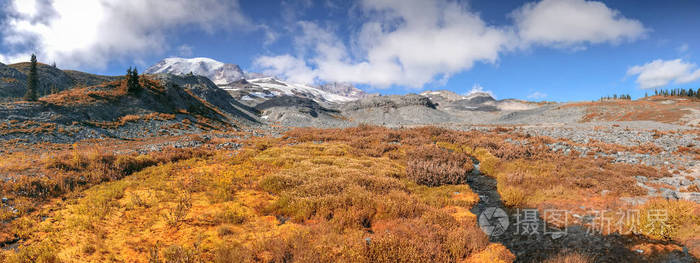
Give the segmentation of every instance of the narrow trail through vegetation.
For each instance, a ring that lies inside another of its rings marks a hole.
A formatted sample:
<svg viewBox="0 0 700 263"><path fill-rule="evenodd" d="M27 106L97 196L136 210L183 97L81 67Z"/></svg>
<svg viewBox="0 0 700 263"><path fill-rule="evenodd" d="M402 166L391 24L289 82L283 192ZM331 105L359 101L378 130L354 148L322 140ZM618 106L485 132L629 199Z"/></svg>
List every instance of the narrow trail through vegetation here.
<svg viewBox="0 0 700 263"><path fill-rule="evenodd" d="M579 224L569 226L563 234L564 229L549 228L545 231L546 224L540 213L531 221L527 221L526 209L514 209L508 208L504 205L498 192L496 179L486 175L480 172L478 160L474 159L474 169L466 181L473 191L479 195L480 200L471 210L477 217L477 223L482 217L482 213L493 214L493 208L502 209L508 216L508 222L503 233L494 230L492 234L487 233L490 241L503 244L517 257L515 262L542 262L560 255L575 253L586 255L594 262L648 262L638 252L630 250L631 245L640 241L664 244L664 242L654 241L640 236L604 235L589 231L586 227ZM687 253L675 251L659 258L659 262L698 262L698 260ZM497 223L495 218L488 221ZM536 227L536 231L532 231L532 227ZM529 228L531 233L525 233Z"/></svg>

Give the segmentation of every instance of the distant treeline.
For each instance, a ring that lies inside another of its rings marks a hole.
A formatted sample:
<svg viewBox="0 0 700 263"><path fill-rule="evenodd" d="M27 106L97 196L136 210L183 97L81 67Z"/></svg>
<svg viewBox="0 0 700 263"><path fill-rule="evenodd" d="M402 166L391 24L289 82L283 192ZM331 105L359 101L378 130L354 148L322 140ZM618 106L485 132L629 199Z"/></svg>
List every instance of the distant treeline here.
<svg viewBox="0 0 700 263"><path fill-rule="evenodd" d="M690 89L660 89L654 90L654 96L675 97L687 97L696 98L700 99L700 88L696 90ZM600 98L600 101L617 100L631 100L631 96L628 94L617 94L610 96L604 96ZM644 98L649 97L649 93L645 93Z"/></svg>
<svg viewBox="0 0 700 263"><path fill-rule="evenodd" d="M689 97L693 97L700 98L700 88L696 89L698 90L688 89L677 89L655 90L653 95L658 96L674 96Z"/></svg>
<svg viewBox="0 0 700 263"><path fill-rule="evenodd" d="M628 94L624 94L618 95L616 94L612 96L605 96L600 98L600 101L613 100L631 100L631 96Z"/></svg>

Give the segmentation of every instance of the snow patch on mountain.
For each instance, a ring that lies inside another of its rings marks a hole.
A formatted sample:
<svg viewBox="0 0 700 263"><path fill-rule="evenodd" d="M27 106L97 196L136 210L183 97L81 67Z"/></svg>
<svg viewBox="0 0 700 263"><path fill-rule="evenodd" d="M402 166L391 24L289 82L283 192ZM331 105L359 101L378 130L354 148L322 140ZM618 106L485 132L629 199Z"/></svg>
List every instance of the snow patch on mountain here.
<svg viewBox="0 0 700 263"><path fill-rule="evenodd" d="M253 86L257 86L263 90L262 92L258 91L252 92L243 97L245 99L250 100L252 95L259 98L266 98L284 96L291 96L304 97L324 102L342 103L355 100L355 98L345 96L318 89L307 85L288 82L269 77L265 78L262 78L247 80L247 83ZM234 86L222 86L223 89L233 91L237 91L241 89Z"/></svg>
<svg viewBox="0 0 700 263"><path fill-rule="evenodd" d="M313 87L321 90L347 97L358 99L375 95L373 94L369 94L349 83L338 83L334 82L315 86Z"/></svg>

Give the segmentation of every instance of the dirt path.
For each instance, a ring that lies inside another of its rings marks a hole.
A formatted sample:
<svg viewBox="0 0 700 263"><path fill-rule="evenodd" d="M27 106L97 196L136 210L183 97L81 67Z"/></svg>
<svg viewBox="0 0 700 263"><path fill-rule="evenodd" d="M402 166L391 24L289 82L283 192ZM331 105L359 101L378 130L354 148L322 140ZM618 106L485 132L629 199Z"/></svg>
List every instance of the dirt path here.
<svg viewBox="0 0 700 263"><path fill-rule="evenodd" d="M596 262L660 262L699 262L687 253L677 251L652 259L646 258L638 251L630 251L632 245L642 242L655 243L640 236L623 236L615 234L603 236L592 231L581 225L569 226L566 231L550 228L545 231L546 224L539 213L532 216L534 210L520 209L509 209L505 207L497 191L495 179L478 172L478 163L475 172L468 179L468 183L474 192L480 196L480 202L472 208L471 212L476 215L480 225L491 241L503 244L517 257L515 262L541 262L562 253L575 252L590 256Z"/></svg>

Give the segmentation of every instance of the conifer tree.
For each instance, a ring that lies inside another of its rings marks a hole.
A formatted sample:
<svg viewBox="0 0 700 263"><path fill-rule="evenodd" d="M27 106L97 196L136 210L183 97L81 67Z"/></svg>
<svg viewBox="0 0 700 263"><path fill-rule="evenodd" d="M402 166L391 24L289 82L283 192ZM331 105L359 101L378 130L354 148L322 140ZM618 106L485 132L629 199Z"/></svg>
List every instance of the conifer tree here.
<svg viewBox="0 0 700 263"><path fill-rule="evenodd" d="M138 72L136 68L131 69L133 68L130 67L127 71L126 77L127 83L127 91L130 92L134 92L139 90L140 89L139 78Z"/></svg>
<svg viewBox="0 0 700 263"><path fill-rule="evenodd" d="M24 99L28 101L36 101L37 99L38 76L37 67L37 62L36 55L32 54L29 74L27 80L27 90L24 96Z"/></svg>

